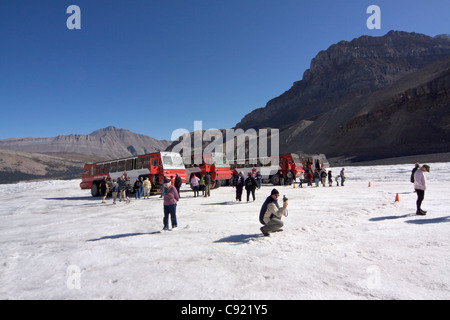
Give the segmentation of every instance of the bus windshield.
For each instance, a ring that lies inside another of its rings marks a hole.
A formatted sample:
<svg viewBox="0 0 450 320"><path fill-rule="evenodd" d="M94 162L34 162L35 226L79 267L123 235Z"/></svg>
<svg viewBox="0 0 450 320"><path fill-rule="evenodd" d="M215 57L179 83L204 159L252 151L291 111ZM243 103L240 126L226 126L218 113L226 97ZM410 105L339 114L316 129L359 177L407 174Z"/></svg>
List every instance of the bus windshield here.
<svg viewBox="0 0 450 320"><path fill-rule="evenodd" d="M294 162L296 166L302 167L303 165L301 161L299 156L296 154L292 154L292 157Z"/></svg>
<svg viewBox="0 0 450 320"><path fill-rule="evenodd" d="M185 167L182 159L180 155L176 153L161 153L162 161L164 168L171 169L185 169Z"/></svg>

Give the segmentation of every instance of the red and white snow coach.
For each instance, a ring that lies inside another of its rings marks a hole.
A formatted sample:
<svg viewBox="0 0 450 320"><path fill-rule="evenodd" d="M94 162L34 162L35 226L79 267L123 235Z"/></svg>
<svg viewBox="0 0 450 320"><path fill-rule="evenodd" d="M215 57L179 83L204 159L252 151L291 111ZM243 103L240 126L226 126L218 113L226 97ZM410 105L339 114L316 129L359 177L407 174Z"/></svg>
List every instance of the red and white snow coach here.
<svg viewBox="0 0 450 320"><path fill-rule="evenodd" d="M304 154L300 156L300 160L303 165L304 170L309 170L313 173L316 169L319 170L324 167L329 168L330 166L328 161L325 155L323 154L312 154L308 155Z"/></svg>
<svg viewBox="0 0 450 320"><path fill-rule="evenodd" d="M232 169L237 172L243 172L245 177L250 173L253 174L260 172L263 180L267 180L275 185L280 185L280 173L282 173L286 178L288 171L291 171L295 177L299 177L300 172L304 172L302 163L298 155L293 153L289 154L287 154L276 156L264 157L245 159L245 163L239 160L235 161L230 165Z"/></svg>
<svg viewBox="0 0 450 320"><path fill-rule="evenodd" d="M173 182L177 173L182 180L182 182L186 182L187 178L183 161L179 153L169 152L159 152L154 153L106 161L89 164L85 164L82 175L82 181L80 184L81 189L90 189L91 193L94 197L99 195L99 182L106 176L108 180L117 179L123 175L130 179L131 184L134 184L135 180L142 177L144 178L148 177L152 184L152 192L156 192L161 186L164 178L170 178Z"/></svg>
<svg viewBox="0 0 450 320"><path fill-rule="evenodd" d="M196 156L192 156L190 159L183 157L184 162L186 169L186 173L189 178L194 174L204 176L208 171L211 175L212 187L216 188L222 185L226 185L232 176L232 172L229 164L227 164L225 155L222 153L210 153Z"/></svg>

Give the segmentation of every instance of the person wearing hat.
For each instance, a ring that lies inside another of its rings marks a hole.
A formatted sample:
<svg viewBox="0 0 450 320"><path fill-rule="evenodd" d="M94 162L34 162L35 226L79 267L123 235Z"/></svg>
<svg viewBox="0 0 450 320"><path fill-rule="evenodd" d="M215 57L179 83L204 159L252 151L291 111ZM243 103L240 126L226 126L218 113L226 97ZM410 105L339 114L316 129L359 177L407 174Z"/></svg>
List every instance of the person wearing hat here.
<svg viewBox="0 0 450 320"><path fill-rule="evenodd" d="M416 213L418 215L425 215L426 211L422 210L421 207L422 201L423 203L426 187L426 177L424 173L426 172L430 172L430 166L429 166L425 164L417 170L414 174L414 188L417 194L417 198L416 205L417 208Z"/></svg>
<svg viewBox="0 0 450 320"><path fill-rule="evenodd" d="M269 236L271 232L282 231L283 223L281 219L284 214L286 217L287 200L283 202L283 206L281 208L278 204L279 193L277 189L273 189L270 196L267 198L261 208L259 218L260 223L264 225L260 229L264 236Z"/></svg>
<svg viewBox="0 0 450 320"><path fill-rule="evenodd" d="M163 180L164 188L163 194L164 198L164 214L163 223L164 225L163 230L169 230L169 214L171 219L172 229L177 228L177 220L176 213L177 203L179 200L179 195L177 190L172 184L170 179L166 178Z"/></svg>

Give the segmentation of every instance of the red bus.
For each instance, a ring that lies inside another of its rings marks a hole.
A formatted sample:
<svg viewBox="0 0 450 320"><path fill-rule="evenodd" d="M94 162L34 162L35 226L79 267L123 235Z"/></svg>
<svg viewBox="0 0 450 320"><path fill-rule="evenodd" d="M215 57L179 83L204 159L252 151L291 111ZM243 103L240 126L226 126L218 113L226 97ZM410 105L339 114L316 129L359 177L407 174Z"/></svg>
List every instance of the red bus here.
<svg viewBox="0 0 450 320"><path fill-rule="evenodd" d="M198 174L204 176L208 172L211 174L212 188L216 188L222 185L226 185L232 176L232 172L230 166L226 161L225 155L221 153L210 153L191 157L191 161L188 162L189 158L183 158L185 164L187 176L190 178L192 174ZM201 161L196 157L202 157ZM201 162L201 165L196 164Z"/></svg>
<svg viewBox="0 0 450 320"><path fill-rule="evenodd" d="M304 154L300 156L301 161L303 164L304 169L307 169L312 171L313 173L316 169L319 170L324 167L329 168L330 166L329 162L324 154L314 154L308 155Z"/></svg>
<svg viewBox="0 0 450 320"><path fill-rule="evenodd" d="M109 181L120 178L123 174L130 179L131 184L134 184L135 180L141 177L145 178L148 177L152 184L152 193L157 192L160 188L164 178L174 179L177 173L184 183L187 179L184 165L180 154L171 152L158 152L149 154L141 155L89 164L85 164L82 175L82 181L80 184L81 189L90 189L91 193L94 197L99 195L99 182L106 176Z"/></svg>
<svg viewBox="0 0 450 320"><path fill-rule="evenodd" d="M249 172L250 173L254 174L259 171L262 176L262 179L270 181L274 185L280 185L279 172L281 171L285 178L289 169L295 177L299 177L300 172L304 172L303 165L298 155L293 153L276 156L275 156L245 159L245 163L239 163L243 161L235 161L231 166L232 170L238 172L243 172L245 178Z"/></svg>

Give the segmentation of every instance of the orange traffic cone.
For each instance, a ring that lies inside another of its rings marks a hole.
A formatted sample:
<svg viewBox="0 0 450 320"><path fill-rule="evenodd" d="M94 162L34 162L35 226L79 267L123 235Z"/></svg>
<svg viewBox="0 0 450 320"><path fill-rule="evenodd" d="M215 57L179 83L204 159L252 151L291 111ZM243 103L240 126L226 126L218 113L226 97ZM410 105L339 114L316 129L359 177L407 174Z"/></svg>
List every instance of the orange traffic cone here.
<svg viewBox="0 0 450 320"><path fill-rule="evenodd" d="M369 180L368 188L369 187L371 187L371 184Z"/></svg>
<svg viewBox="0 0 450 320"><path fill-rule="evenodd" d="M396 195L395 202L399 202L399 197L398 192Z"/></svg>

